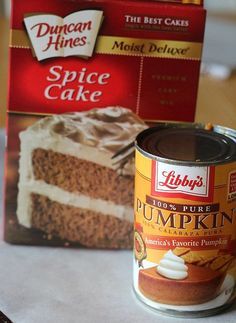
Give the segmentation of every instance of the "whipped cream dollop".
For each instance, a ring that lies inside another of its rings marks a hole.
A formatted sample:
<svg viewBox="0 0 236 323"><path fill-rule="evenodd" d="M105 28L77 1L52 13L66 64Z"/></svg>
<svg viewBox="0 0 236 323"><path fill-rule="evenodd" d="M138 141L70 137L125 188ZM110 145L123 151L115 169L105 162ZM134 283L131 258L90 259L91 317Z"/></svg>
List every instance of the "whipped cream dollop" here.
<svg viewBox="0 0 236 323"><path fill-rule="evenodd" d="M161 275L167 278L175 280L180 280L185 279L188 275L188 268L185 264L184 260L180 257L176 256L172 251L173 250L169 250L164 256L157 267L157 272Z"/></svg>

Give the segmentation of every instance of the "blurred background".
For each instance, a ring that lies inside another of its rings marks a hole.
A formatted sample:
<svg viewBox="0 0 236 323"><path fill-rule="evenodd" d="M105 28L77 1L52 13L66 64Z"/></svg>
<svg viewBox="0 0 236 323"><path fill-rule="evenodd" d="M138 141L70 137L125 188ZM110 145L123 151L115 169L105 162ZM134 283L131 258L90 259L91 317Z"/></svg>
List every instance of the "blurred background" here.
<svg viewBox="0 0 236 323"><path fill-rule="evenodd" d="M230 127L236 128L236 77L235 73L236 63L236 0L205 0L205 6L208 10L207 22L203 57L202 72L200 81L197 110L196 115L196 121L216 123ZM0 0L0 128L5 126L5 114L7 102L7 81L8 59L9 24L10 8L10 0Z"/></svg>

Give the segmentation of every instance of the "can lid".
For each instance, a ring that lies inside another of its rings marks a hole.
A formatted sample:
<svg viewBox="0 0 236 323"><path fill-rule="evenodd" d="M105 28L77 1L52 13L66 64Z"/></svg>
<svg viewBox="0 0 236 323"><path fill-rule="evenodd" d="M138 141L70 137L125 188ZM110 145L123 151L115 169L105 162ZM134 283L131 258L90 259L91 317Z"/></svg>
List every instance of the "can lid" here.
<svg viewBox="0 0 236 323"><path fill-rule="evenodd" d="M151 154L153 159L163 159L168 162L168 161L181 162L191 164L207 164L224 163L224 162L236 160L236 143L232 138L220 133L197 128L186 127L180 128L166 125L148 129L142 132L137 138L137 147L141 149L144 153Z"/></svg>

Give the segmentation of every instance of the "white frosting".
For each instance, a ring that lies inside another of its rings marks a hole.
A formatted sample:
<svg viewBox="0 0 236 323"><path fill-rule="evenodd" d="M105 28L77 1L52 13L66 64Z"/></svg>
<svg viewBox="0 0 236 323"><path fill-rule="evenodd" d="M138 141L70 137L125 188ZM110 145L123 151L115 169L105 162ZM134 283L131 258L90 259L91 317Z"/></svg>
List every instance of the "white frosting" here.
<svg viewBox="0 0 236 323"><path fill-rule="evenodd" d="M28 215L31 210L31 206L29 202L31 193L39 194L47 197L51 200L60 203L80 208L87 209L105 214L112 215L118 218L127 220L127 221L131 222L133 217L133 208L121 205L117 205L111 202L106 201L99 199L94 199L84 195L73 194L66 191L58 187L47 184L42 181L32 181L22 185L19 183L18 208L17 213L19 217L19 222L26 227L30 227L31 225L30 217Z"/></svg>
<svg viewBox="0 0 236 323"><path fill-rule="evenodd" d="M164 256L157 267L157 272L161 275L167 278L175 280L180 280L185 279L188 275L188 268L185 264L185 262L182 258L177 256L170 250L164 255Z"/></svg>
<svg viewBox="0 0 236 323"><path fill-rule="evenodd" d="M17 214L20 223L30 228L31 216L31 205L30 192L38 193L47 196L56 201L74 206L95 210L95 204L97 211L106 214L110 214L122 218L130 217L131 213L130 207L126 211L124 206L115 204L105 201L91 199L82 195L79 196L60 190L60 195L57 187L49 185L42 188L42 184L34 179L32 160L32 151L38 148L49 150L87 160L112 169L116 169L111 158L115 152L132 142L138 133L147 128L144 122L129 109L118 107L107 107L109 108L95 109L85 112L77 112L59 115L55 115L43 118L28 128L24 131L20 133L21 147L19 166L19 171L20 175ZM122 171L124 175L134 175L134 163L132 159L126 163Z"/></svg>

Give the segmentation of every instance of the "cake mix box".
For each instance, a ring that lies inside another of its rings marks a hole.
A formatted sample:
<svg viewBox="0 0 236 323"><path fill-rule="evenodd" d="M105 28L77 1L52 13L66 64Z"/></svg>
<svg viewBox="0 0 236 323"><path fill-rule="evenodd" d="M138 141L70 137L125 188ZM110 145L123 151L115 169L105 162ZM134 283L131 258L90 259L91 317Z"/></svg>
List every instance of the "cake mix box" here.
<svg viewBox="0 0 236 323"><path fill-rule="evenodd" d="M12 243L42 245L77 246L104 248L128 248L132 247L133 215L133 185L134 167L132 143L138 133L147 128L147 123L159 120L193 121L195 110L205 22L205 11L201 0L164 1L80 0L13 0L10 45L10 70L6 172L5 240ZM130 143L130 151L119 152Z"/></svg>

